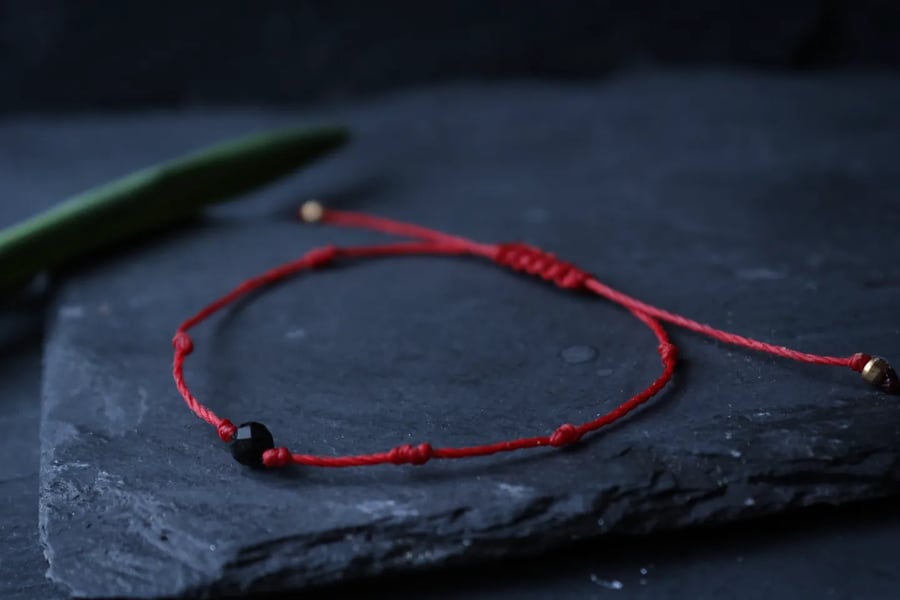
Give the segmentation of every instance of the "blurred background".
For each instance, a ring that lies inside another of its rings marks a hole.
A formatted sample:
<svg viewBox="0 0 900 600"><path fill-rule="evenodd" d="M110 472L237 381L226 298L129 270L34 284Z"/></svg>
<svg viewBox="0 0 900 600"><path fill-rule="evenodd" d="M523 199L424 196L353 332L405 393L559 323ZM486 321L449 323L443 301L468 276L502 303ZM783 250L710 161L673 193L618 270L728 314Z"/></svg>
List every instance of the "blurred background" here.
<svg viewBox="0 0 900 600"><path fill-rule="evenodd" d="M836 68L897 68L900 64L900 4L891 0L763 0L752 2L639 0L630 2L572 0L538 1L459 0L453 2L326 0L195 1L121 2L114 0L1 0L0 9L0 109L5 112L110 109L217 104L304 104L343 99L437 81L506 78L598 79L620 70L661 66L742 67L784 71Z"/></svg>

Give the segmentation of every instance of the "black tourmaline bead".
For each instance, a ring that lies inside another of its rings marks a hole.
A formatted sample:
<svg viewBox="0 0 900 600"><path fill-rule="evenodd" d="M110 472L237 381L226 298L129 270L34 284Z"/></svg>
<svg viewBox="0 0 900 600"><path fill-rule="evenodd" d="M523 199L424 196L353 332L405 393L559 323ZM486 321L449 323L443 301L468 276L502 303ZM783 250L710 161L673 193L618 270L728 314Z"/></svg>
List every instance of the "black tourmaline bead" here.
<svg viewBox="0 0 900 600"><path fill-rule="evenodd" d="M262 456L265 451L274 448L274 442L272 434L263 424L255 422L249 422L240 425L234 434L231 449L233 457L241 464L253 467L263 467Z"/></svg>

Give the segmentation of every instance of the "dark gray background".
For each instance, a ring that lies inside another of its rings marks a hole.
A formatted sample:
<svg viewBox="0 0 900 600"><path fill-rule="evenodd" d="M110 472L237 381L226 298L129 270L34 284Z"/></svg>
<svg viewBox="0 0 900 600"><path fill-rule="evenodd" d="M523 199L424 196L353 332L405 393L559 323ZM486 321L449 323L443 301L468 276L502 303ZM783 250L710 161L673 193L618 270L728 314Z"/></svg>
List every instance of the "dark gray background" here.
<svg viewBox="0 0 900 600"><path fill-rule="evenodd" d="M900 5L890 0L763 0L756 2L637 0L632 2L563 0L545 1L466 0L431 2L416 0L258 0L123 2L113 0L0 0L0 111L57 110L198 104L305 104L445 80L516 78L595 79L616 70L652 66L738 66L792 72L800 68L900 67Z"/></svg>

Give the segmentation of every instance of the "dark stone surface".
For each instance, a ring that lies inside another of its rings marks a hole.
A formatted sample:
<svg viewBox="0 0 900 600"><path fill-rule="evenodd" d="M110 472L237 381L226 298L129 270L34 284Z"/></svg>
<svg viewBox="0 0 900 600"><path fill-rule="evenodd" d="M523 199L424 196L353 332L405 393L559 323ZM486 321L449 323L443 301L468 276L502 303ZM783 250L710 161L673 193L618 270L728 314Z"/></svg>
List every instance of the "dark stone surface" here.
<svg viewBox="0 0 900 600"><path fill-rule="evenodd" d="M37 529L39 456L38 430L40 413L40 381L43 322L46 294L32 292L10 299L0 299L0 507L0 598L11 600L38 598L52 599L62 597L62 592L44 577L47 566L40 549ZM0 196L5 198L0 204L0 228L12 223L53 202L41 197L40 184L24 186L0 159Z"/></svg>
<svg viewBox="0 0 900 600"><path fill-rule="evenodd" d="M10 600L62 597L62 593L45 578L46 564L42 555L38 539L38 481L39 459L38 428L40 409L39 403L41 315L12 314L7 310L0 317L0 344L0 432L0 456L4 457L0 471L0 540L0 597Z"/></svg>
<svg viewBox="0 0 900 600"><path fill-rule="evenodd" d="M387 597L412 600L420 598L533 599L631 598L643 600L665 600L673 598L720 599L724 597L743 599L818 598L884 600L895 599L900 580L895 558L900 547L900 512L894 501L888 505L851 505L838 508L814 509L729 526L629 538L603 538L562 549L533 558L485 563L480 566L390 577L316 590L303 598L332 598L339 596Z"/></svg>
<svg viewBox="0 0 900 600"><path fill-rule="evenodd" d="M21 110L254 103L304 103L448 80L517 77L596 78L622 68L653 65L749 65L783 69L856 65L900 66L900 7L888 0L760 0L748 4L716 0L603 2L520 0L513 6L503 0L460 0L428 3L417 0L258 0L250 7L241 0L197 0L187 3L98 0L77 4L66 0L0 0L0 110Z"/></svg>
<svg viewBox="0 0 900 600"><path fill-rule="evenodd" d="M372 239L370 234L296 225L287 210L311 195L489 240L521 238L552 250L639 297L743 333L817 352L896 352L900 335L895 319L900 271L887 257L898 255L896 200L900 83L877 77L842 76L791 81L750 76L672 74L562 90L539 85L423 91L310 117L341 117L359 133L356 146L337 159L242 206L219 211L206 223L79 272L59 296L47 349L43 429L41 520L53 577L79 594L148 596L288 589L370 575L540 551L572 540L725 522L797 507L892 495L900 491L898 402L864 386L854 373L771 360L675 332L684 359L674 386L639 414L569 452L543 451L421 467L261 473L240 469L210 429L186 412L170 382L170 336L180 320L241 279L317 244ZM236 423L257 418L294 450L330 453L382 450L403 442L462 444L549 431L559 422L587 420L647 383L658 370L651 336L619 309L466 260L414 258L339 267L280 286L199 331L187 375L201 398ZM84 171L100 181L131 165L260 123L287 122L288 116L182 114L148 119L106 119L67 128L32 121L28 139L75 143L89 132L95 169Z"/></svg>

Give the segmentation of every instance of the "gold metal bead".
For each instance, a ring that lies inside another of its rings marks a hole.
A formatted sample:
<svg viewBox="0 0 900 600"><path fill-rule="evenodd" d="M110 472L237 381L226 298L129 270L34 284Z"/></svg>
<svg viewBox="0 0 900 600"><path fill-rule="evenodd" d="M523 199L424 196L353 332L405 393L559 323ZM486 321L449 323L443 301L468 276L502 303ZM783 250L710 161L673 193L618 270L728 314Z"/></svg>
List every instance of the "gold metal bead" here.
<svg viewBox="0 0 900 600"><path fill-rule="evenodd" d="M892 372L892 368L886 360L880 357L874 357L868 361L866 365L862 368L861 374L864 380L876 387L881 387L885 383Z"/></svg>
<svg viewBox="0 0 900 600"><path fill-rule="evenodd" d="M318 201L310 200L303 204L300 209L300 216L302 220L308 223L315 223L320 221L324 213L324 207Z"/></svg>

